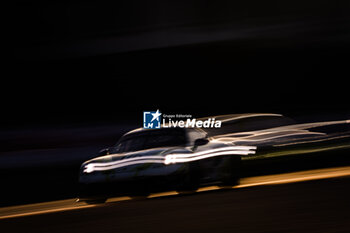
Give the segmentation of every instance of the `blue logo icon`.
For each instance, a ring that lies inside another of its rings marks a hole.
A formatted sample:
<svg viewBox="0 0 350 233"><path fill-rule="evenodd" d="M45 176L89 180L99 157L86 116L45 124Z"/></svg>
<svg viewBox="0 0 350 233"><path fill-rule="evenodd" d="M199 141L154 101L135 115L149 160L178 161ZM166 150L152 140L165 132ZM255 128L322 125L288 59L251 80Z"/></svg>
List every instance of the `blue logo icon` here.
<svg viewBox="0 0 350 233"><path fill-rule="evenodd" d="M157 111L147 111L143 112L143 128L148 129L156 129L161 127L161 114L158 109Z"/></svg>

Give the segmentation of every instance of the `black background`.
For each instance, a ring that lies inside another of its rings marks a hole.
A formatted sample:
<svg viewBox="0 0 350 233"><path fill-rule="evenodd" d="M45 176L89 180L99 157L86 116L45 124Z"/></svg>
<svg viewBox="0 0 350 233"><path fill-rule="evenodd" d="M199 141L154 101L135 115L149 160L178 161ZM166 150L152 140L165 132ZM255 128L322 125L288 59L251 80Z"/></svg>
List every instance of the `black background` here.
<svg viewBox="0 0 350 233"><path fill-rule="evenodd" d="M8 20L11 54L5 65L1 97L1 127L11 127L27 125L56 125L85 122L140 122L142 111L159 109L165 113L182 113L196 116L248 112L277 112L289 115L323 113L334 113L349 114L348 93L350 33L349 1L214 1L108 1L82 1L18 1L12 6ZM169 41L181 41L170 32L183 29L189 34L196 33L198 38L219 34L226 30L241 36L201 41L185 37L185 43L163 43ZM147 34L166 31L165 36L154 36L152 46L143 46ZM139 43L118 44L118 38L131 35L138 39ZM87 41L102 41L112 39L106 49L94 43L81 47ZM241 34L245 30L251 30L251 34Z"/></svg>

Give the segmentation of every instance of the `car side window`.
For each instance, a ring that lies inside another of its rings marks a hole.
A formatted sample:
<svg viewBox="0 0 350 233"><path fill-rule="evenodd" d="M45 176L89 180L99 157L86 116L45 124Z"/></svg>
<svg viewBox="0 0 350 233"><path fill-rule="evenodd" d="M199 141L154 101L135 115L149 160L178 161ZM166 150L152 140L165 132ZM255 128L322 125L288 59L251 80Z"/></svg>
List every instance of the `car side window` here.
<svg viewBox="0 0 350 233"><path fill-rule="evenodd" d="M197 129L190 129L189 131L188 129L188 134L189 142L193 144L197 139L205 138L207 137L207 133L201 130Z"/></svg>

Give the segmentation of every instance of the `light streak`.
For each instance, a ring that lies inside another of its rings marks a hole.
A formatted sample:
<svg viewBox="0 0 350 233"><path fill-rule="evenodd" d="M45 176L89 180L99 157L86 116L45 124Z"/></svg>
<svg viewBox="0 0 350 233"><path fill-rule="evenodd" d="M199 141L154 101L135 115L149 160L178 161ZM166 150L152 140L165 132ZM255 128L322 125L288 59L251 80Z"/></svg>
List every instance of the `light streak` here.
<svg viewBox="0 0 350 233"><path fill-rule="evenodd" d="M257 148L254 146L229 146L231 147L215 148L217 149L206 150L201 152L191 153L183 153L169 154L168 156L170 155L178 157L190 157L199 156L211 153L226 151L248 151Z"/></svg>
<svg viewBox="0 0 350 233"><path fill-rule="evenodd" d="M230 147L218 148L199 152L191 153L177 153L171 154L164 156L141 156L117 161L102 163L90 163L85 166L83 172L86 173L91 173L95 171L103 171L110 170L127 166L149 163L156 163L168 165L170 164L181 163L189 162L218 156L223 155L242 155L255 154L255 151L256 147L252 146L228 146Z"/></svg>
<svg viewBox="0 0 350 233"><path fill-rule="evenodd" d="M164 163L166 164L183 163L195 161L209 158L218 156L227 155L234 155L232 154L241 155L255 154L255 151L224 151L226 152L222 152L207 154L208 155L197 156L190 158L178 158L177 155L168 155Z"/></svg>
<svg viewBox="0 0 350 233"><path fill-rule="evenodd" d="M309 131L308 129L332 125L343 124L349 124L350 120L341 120L337 121L333 121L310 123L306 123L289 125L266 129L261 130L240 132L217 135L213 137L215 140L222 141L231 142L235 144L245 142L252 143L256 142L257 143L269 140L276 139L282 139L276 142L274 146L279 144L277 143L283 143L282 138L293 136L303 136L307 137L314 136L322 136L327 137L328 135L326 133ZM335 138L334 136L329 139Z"/></svg>
<svg viewBox="0 0 350 233"><path fill-rule="evenodd" d="M101 166L105 167L109 166L113 166L117 164L125 163L137 160L148 159L163 159L163 156L137 156L137 157L121 159L122 160L120 160L109 162L100 163L102 162L94 162L89 164L94 164L94 166Z"/></svg>
<svg viewBox="0 0 350 233"><path fill-rule="evenodd" d="M53 213L67 211L82 209L91 208L96 206L98 205L89 205L75 206L72 204L74 206L69 206L65 207L48 209L44 210L39 210L27 212L20 213L7 215L3 216L0 216L0 220L3 219L15 218L22 217L30 216L35 215L39 215Z"/></svg>
<svg viewBox="0 0 350 233"><path fill-rule="evenodd" d="M341 120L339 121L329 121L325 122L307 123L289 125L266 129L261 130L249 131L235 133L231 133L214 136L214 138L219 137L238 136L242 134L252 134L249 137L261 135L265 134L282 132L295 131L300 131L306 133L304 134L314 133L318 133L316 132L311 132L306 129L331 125L342 124L349 124L350 120Z"/></svg>
<svg viewBox="0 0 350 233"><path fill-rule="evenodd" d="M113 165L101 166L103 165L96 165L95 163L91 163L86 165L85 164L84 171L82 172L89 173L96 171L103 171L110 170L127 166L135 165L139 164L152 163L164 163L164 159L163 157L160 159L154 159L142 158L138 158L138 160L132 161L118 161Z"/></svg>
<svg viewBox="0 0 350 233"><path fill-rule="evenodd" d="M294 142L282 144L274 145L276 147L280 147L292 145L302 144L311 143L327 141L337 139L341 139L350 137L350 135L341 135L343 136L339 136L328 138L319 139L315 140L311 140L298 142Z"/></svg>
<svg viewBox="0 0 350 233"><path fill-rule="evenodd" d="M228 115L222 115L207 117L208 118L216 118L222 122L236 121L236 120L249 118L261 116L282 116L281 114L267 113L252 113L250 114L240 114L234 115L236 114ZM199 118L202 119L206 119L204 118Z"/></svg>
<svg viewBox="0 0 350 233"><path fill-rule="evenodd" d="M273 134L272 131L271 133L267 133L261 134L252 135L245 137L238 137L240 138L230 137L216 138L216 140L221 141L225 141L244 142L257 142L266 141L268 140L280 138L293 136L304 135L325 135L324 133L312 132L298 132L288 133L280 135L276 135L268 137L260 138L254 138L256 137L260 137L261 135L272 134Z"/></svg>
<svg viewBox="0 0 350 233"><path fill-rule="evenodd" d="M256 147L252 146L236 146L234 147L230 147L214 149L207 151L199 152L195 153L181 154L182 153L176 154L170 154L165 157L165 161L164 162L165 164L180 163L190 162L203 159L224 155L242 155L255 154L255 151L250 151L256 149Z"/></svg>

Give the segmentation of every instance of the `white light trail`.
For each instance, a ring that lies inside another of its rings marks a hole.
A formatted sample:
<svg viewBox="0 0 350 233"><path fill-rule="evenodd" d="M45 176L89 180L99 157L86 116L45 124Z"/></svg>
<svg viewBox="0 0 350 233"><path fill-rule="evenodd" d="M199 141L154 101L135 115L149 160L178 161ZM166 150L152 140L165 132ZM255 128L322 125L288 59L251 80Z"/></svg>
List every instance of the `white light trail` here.
<svg viewBox="0 0 350 233"><path fill-rule="evenodd" d="M178 153L170 154L166 156L143 156L116 161L112 162L100 163L90 163L85 166L83 172L86 173L90 173L96 171L104 171L133 165L151 163L157 163L166 165L178 163L182 163L194 161L223 155L242 155L255 154L256 147L252 146L229 146L231 147L218 148L204 151L200 152L190 153Z"/></svg>
<svg viewBox="0 0 350 233"><path fill-rule="evenodd" d="M220 152L208 154L200 156L184 157L181 156L183 155L179 155L173 154L175 155L170 155L166 156L164 163L164 164L168 165L169 164L180 163L191 162L193 161L205 159L218 156L227 155L234 155L234 154L238 155L242 155L255 154L255 151L222 151L224 152Z"/></svg>

